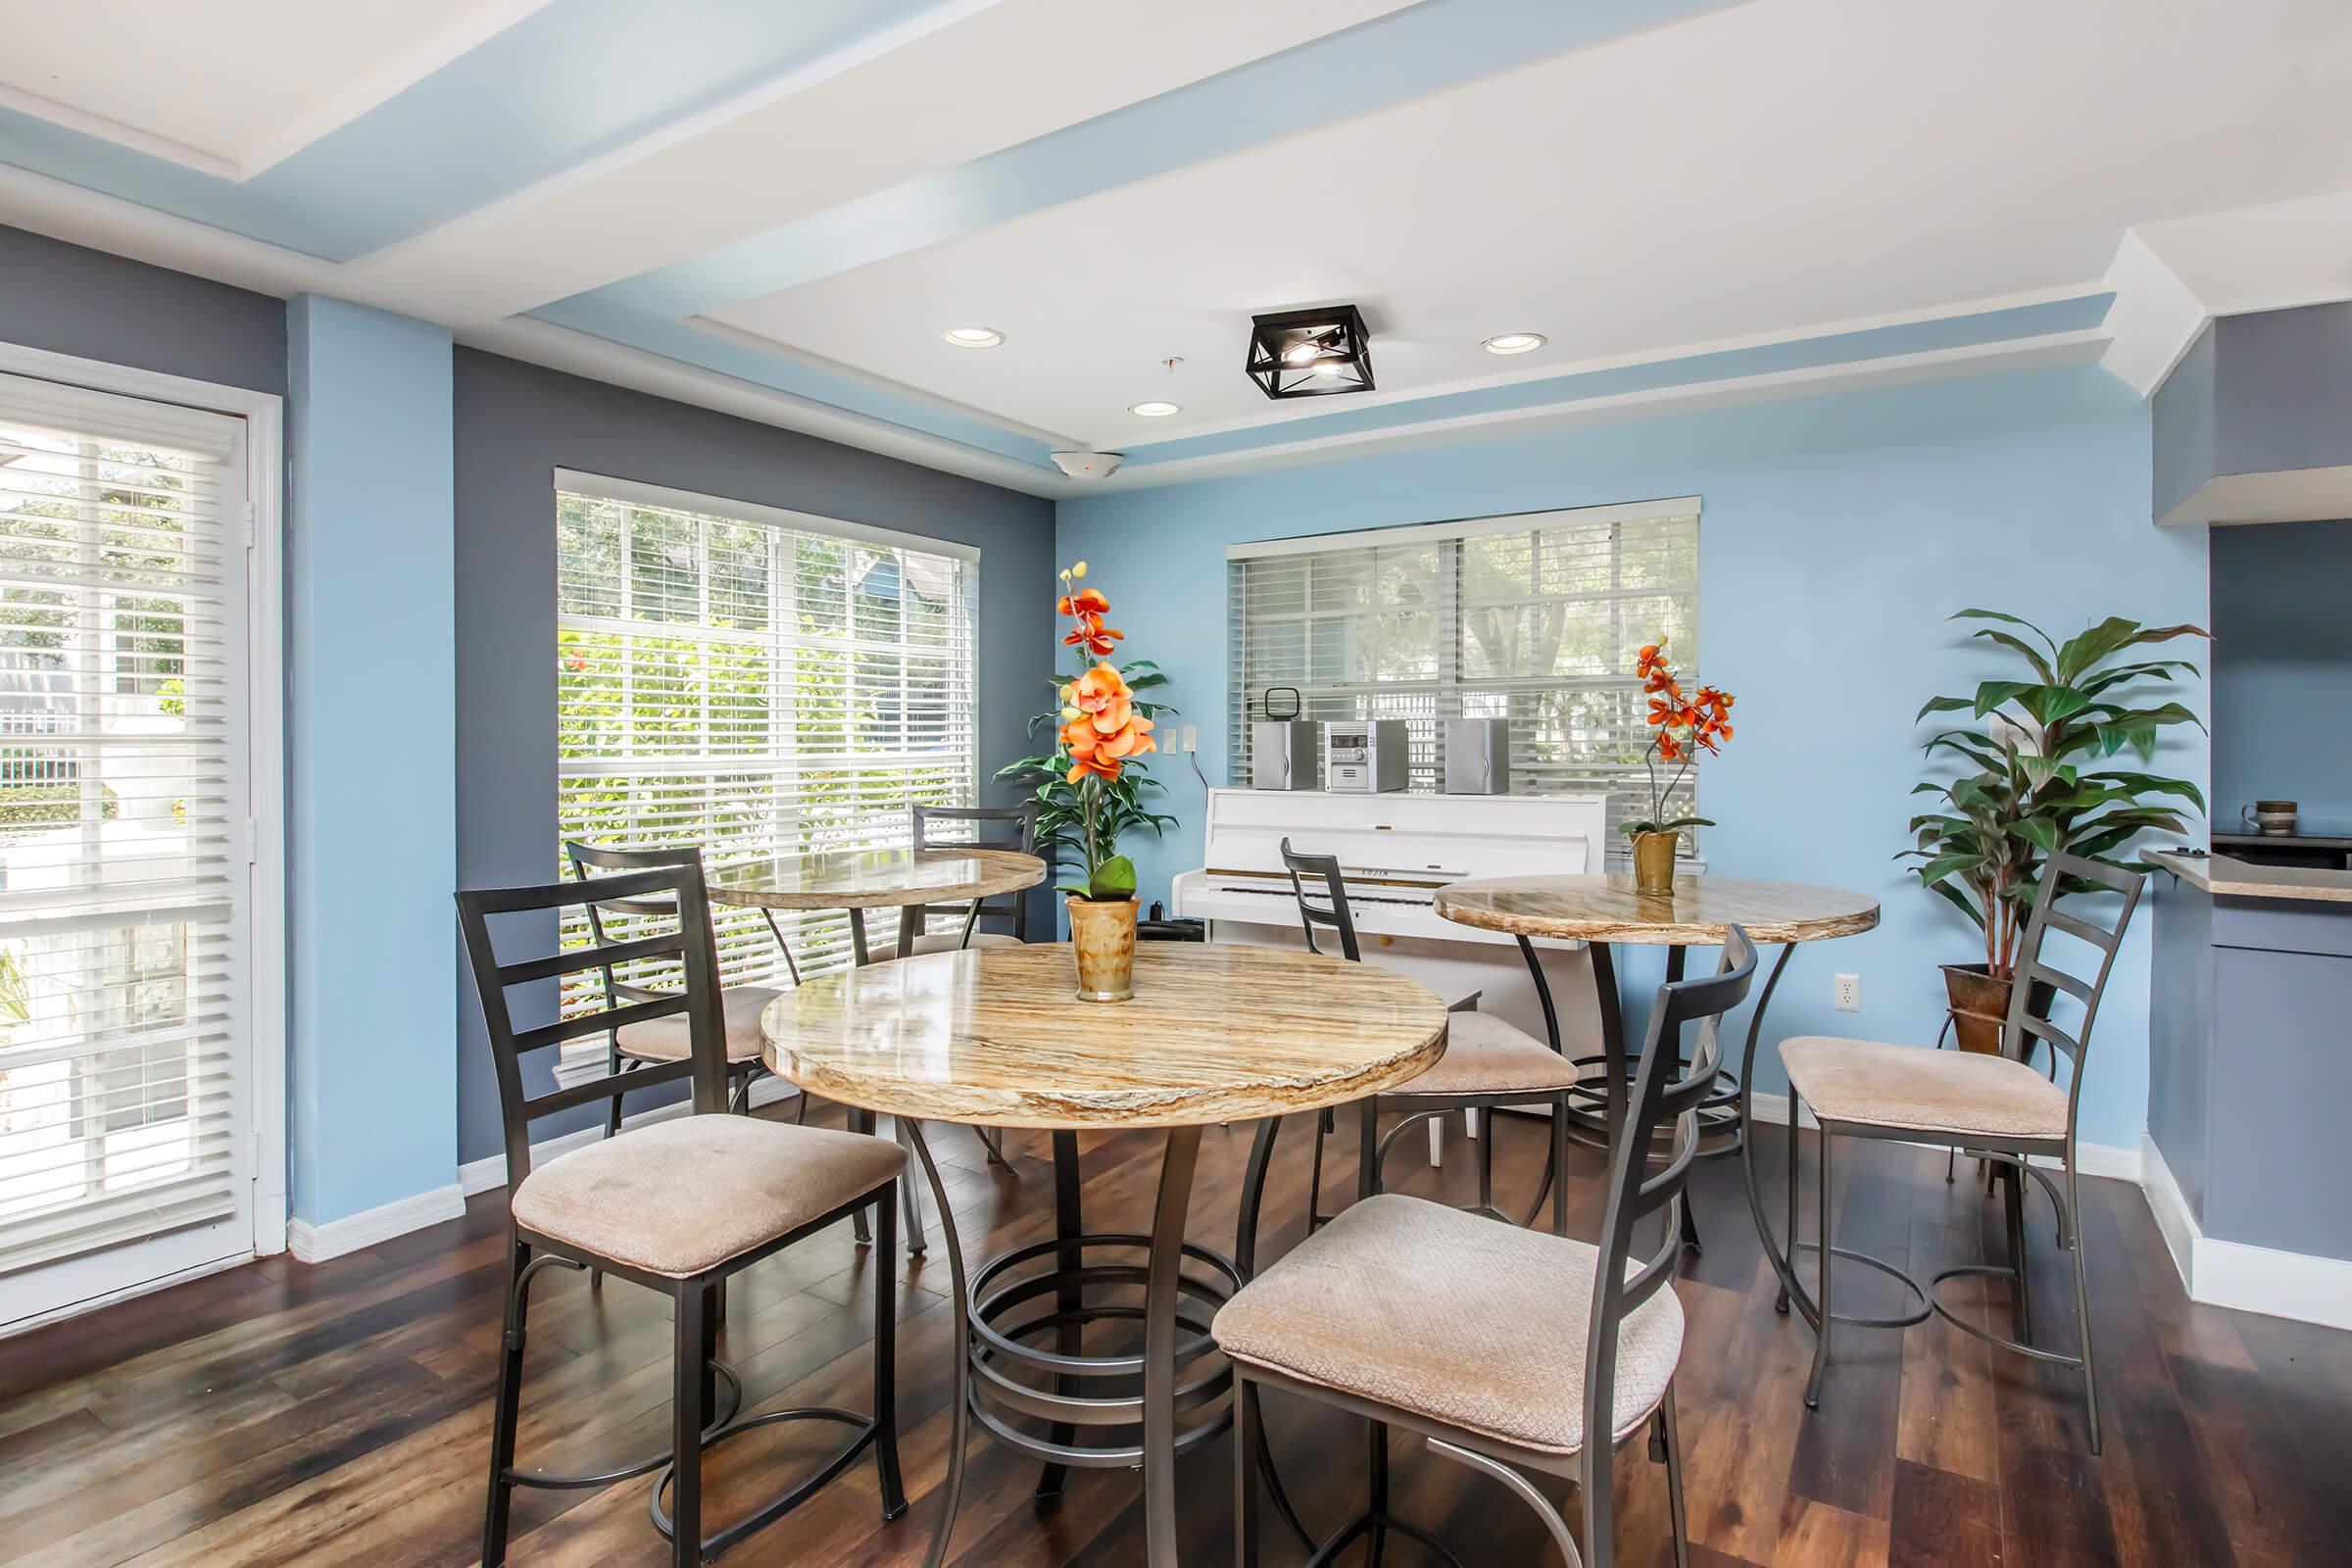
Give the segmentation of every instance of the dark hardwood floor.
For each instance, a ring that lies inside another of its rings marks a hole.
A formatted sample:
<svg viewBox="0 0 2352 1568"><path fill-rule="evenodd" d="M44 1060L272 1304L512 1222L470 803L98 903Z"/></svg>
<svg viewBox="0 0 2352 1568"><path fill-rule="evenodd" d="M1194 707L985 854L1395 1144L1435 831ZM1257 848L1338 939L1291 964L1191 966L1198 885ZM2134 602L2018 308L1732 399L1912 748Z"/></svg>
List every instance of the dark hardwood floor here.
<svg viewBox="0 0 2352 1568"><path fill-rule="evenodd" d="M1812 1343L1799 1320L1779 1315L1732 1162L1715 1162L1695 1185L1707 1247L1679 1284L1690 1323L1679 1387L1695 1565L2240 1565L2268 1568L2344 1561L2352 1527L2352 1336L2188 1304L2137 1190L2111 1181L2085 1184L2098 1360L2109 1409L2105 1454L2089 1456L2076 1382L1943 1326L1843 1333L1817 1415L1800 1402ZM0 1344L0 1562L12 1564L471 1564L476 1558L502 1267L500 1192L477 1199L466 1218L316 1267L271 1258ZM524 1463L591 1469L666 1442L667 1309L648 1293L558 1272L535 1295L520 1449ZM919 1562L942 1472L950 1331L943 1256L906 1275L900 1367L908 1515L882 1525L866 1464L728 1559L830 1566ZM862 1403L868 1374L864 1254L843 1229L754 1269L734 1286L721 1352L746 1374L750 1404ZM954 1561L1017 1568L1138 1563L1143 1550L1136 1476L1081 1471L1057 1506L1033 1505L1029 1466L976 1438ZM1840 1239L1925 1267L2000 1245L2000 1207L1967 1180L1945 1185L1942 1156L1888 1144L1841 1149ZM1551 1563L1532 1517L1496 1486L1397 1440L1396 1503L1478 1564ZM518 1493L513 1562L580 1565L666 1563L639 1479L599 1493ZM1010 1135L1022 1180L988 1171L968 1134L936 1137L973 1252L1050 1235L1051 1180L1043 1135ZM1343 1419L1270 1395L1266 1412L1279 1461L1310 1522L1337 1524L1360 1495L1362 1447ZM1089 1227L1145 1226L1159 1149L1153 1134L1088 1139L1083 1162ZM825 1441L785 1425L716 1449L705 1517L723 1523ZM1182 1475L1188 1562L1228 1563L1230 1448L1221 1439ZM1636 1445L1618 1457L1622 1564L1668 1563L1661 1473ZM1206 1138L1193 1234L1229 1247L1247 1132ZM2038 1199L2032 1228L2037 1330L2072 1345L2066 1262ZM1269 1256L1298 1237L1308 1136L1295 1122L1278 1156ZM1543 1139L1527 1122L1504 1122L1497 1145L1504 1191L1530 1193ZM1466 1193L1470 1160L1451 1158L1441 1181L1400 1149L1392 1185ZM1858 1270L1838 1280L1841 1307L1892 1309L1895 1286ZM1577 1224L1596 1225L1597 1159L1579 1154ZM1352 1156L1338 1144L1326 1190L1351 1191ZM1769 1129L1761 1157L1776 1182L1784 1140ZM2006 1316L2004 1287L1982 1287L1988 1318ZM1267 1538L1270 1564L1298 1561L1294 1545ZM1399 1543L1391 1563L1423 1561Z"/></svg>

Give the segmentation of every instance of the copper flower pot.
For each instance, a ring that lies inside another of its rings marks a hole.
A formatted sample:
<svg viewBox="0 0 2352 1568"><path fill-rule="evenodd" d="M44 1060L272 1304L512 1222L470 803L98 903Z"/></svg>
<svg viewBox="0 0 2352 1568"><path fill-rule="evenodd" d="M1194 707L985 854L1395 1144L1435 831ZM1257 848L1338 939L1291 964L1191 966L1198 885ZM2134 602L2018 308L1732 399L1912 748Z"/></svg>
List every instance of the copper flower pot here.
<svg viewBox="0 0 2352 1568"><path fill-rule="evenodd" d="M1958 1048L1962 1051L1989 1054L2003 1051L2006 1018L2013 994L2012 981L1992 977L1984 963L1940 965L1947 983L1947 997ZM2048 981L2036 981L2029 998L2029 1007L2037 1017L2047 1017L2054 999L2054 987Z"/></svg>
<svg viewBox="0 0 2352 1568"><path fill-rule="evenodd" d="M1670 893L1674 885L1681 835L1675 831L1636 833L1633 837L1633 853L1636 890L1644 893Z"/></svg>
<svg viewBox="0 0 2352 1568"><path fill-rule="evenodd" d="M1101 1003L1123 1002L1133 996L1133 968L1137 938L1137 903L1133 898L1111 901L1094 901L1071 896L1066 899L1077 975L1079 1000Z"/></svg>

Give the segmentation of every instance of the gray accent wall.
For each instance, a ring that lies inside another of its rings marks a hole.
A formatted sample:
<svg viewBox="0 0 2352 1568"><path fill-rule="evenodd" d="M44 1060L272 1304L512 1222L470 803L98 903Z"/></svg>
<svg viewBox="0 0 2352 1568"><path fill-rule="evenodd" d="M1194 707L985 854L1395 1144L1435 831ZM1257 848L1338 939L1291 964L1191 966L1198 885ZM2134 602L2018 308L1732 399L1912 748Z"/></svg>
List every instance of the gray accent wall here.
<svg viewBox="0 0 2352 1568"><path fill-rule="evenodd" d="M0 225L0 341L283 396L287 386L287 313L282 300Z"/></svg>
<svg viewBox="0 0 2352 1568"><path fill-rule="evenodd" d="M2282 521L2339 516L2352 509L2352 301L2225 317L2211 322L2153 396L2152 499L2154 519L2168 523Z"/></svg>
<svg viewBox="0 0 2352 1568"><path fill-rule="evenodd" d="M792 432L463 348L454 359L458 711L458 874L463 887L543 882L556 873L556 585L554 470L567 468L725 497L978 546L981 551L979 645L983 800L1009 799L988 776L1026 749L1025 720L1037 705L1048 666L1054 516L1050 502ZM501 1152L497 1093L478 1009L466 984L460 985L459 1159L469 1161Z"/></svg>

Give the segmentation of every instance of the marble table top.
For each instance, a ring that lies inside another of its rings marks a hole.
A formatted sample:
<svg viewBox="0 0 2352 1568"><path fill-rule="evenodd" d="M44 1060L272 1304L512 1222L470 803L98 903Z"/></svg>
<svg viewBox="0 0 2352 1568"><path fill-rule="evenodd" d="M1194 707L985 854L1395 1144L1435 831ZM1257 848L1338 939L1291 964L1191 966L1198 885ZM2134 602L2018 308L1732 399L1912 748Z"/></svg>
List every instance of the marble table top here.
<svg viewBox="0 0 2352 1568"><path fill-rule="evenodd" d="M710 871L709 897L716 904L787 909L830 910L962 903L1034 886L1046 879L1046 863L1037 857L1007 850L939 848L850 852L741 862Z"/></svg>
<svg viewBox="0 0 2352 1568"><path fill-rule="evenodd" d="M808 1091L858 1108L926 1119L1027 1128L1162 1127L1255 1119L1355 1101L1415 1077L1443 1055L1448 1015L1435 993L1395 971L1293 950L1210 944L1143 942L1136 953L1133 999L1112 1004L1078 1002L1073 955L1068 944L1002 946L924 956L822 976L775 1000L762 1013L766 1065Z"/></svg>
<svg viewBox="0 0 2352 1568"><path fill-rule="evenodd" d="M1794 943L1857 934L1879 925L1880 904L1863 894L1813 884L1708 876L1680 876L1670 893L1639 893L1629 873L1474 878L1449 884L1436 893L1436 909L1442 917L1473 927L1537 937L1669 946L1720 944L1727 924L1738 923L1757 943Z"/></svg>

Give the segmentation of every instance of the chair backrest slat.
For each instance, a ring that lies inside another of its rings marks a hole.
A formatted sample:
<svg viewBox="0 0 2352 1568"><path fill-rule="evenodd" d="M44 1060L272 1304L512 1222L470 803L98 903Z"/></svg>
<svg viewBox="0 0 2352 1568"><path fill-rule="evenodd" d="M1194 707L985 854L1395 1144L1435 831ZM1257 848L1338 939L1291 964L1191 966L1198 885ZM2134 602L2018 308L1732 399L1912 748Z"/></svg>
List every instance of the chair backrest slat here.
<svg viewBox="0 0 2352 1568"><path fill-rule="evenodd" d="M2123 940L2144 887L2144 876L2061 850L2045 858L2033 911L2022 937L2003 1038L2004 1052L2020 1061L2031 1056L2034 1038L2044 1039L2071 1062L2073 1070L2069 1094L2069 1138L2081 1091L2083 1061L2103 995ZM2053 929L2082 940L2100 955L2095 976L2088 980L2054 965L2044 955L2046 940ZM2070 1028L2055 1023L2037 1005L2038 981L2077 998L2082 1014ZM2115 894L2112 925L2057 906L2063 899Z"/></svg>
<svg viewBox="0 0 2352 1568"><path fill-rule="evenodd" d="M966 847L1016 849L1023 854L1036 854L1038 805L1033 799L1014 807L993 808L910 807L912 843L916 850ZM1015 892L999 899L980 899L969 904L962 934L966 942L982 915L1006 918L1010 934L1016 941L1027 942L1027 893ZM933 834L932 827L938 823L973 824L972 838L949 838ZM990 827L1012 824L1014 832L991 834Z"/></svg>
<svg viewBox="0 0 2352 1568"><path fill-rule="evenodd" d="M1298 853L1286 835L1281 844L1281 854L1292 882L1309 952L1321 953L1315 934L1318 925L1335 928L1339 935L1343 956L1351 961L1360 961L1359 944L1346 893L1340 863L1335 856ZM1306 878L1320 882L1325 902L1318 905L1307 890Z"/></svg>
<svg viewBox="0 0 2352 1568"><path fill-rule="evenodd" d="M593 887L576 880L541 886L458 892L456 899L461 927L498 1075L510 1185L519 1182L530 1171L530 1123L553 1113L679 1078L691 1078L696 1111L723 1111L726 1095L724 1036L714 940L699 855L689 852L645 867L595 879ZM524 1090L521 1061L527 1054L572 1040L670 1015L687 1019L690 1048L686 1060L613 1073L535 1097ZM499 915L557 911L612 900L667 902L677 912L675 931L614 943L597 939L587 946L502 963L488 922ZM608 977L601 1009L519 1028L508 990L596 970ZM672 960L683 970L681 987L653 993L612 985L615 963Z"/></svg>
<svg viewBox="0 0 2352 1568"><path fill-rule="evenodd" d="M1712 1091L1723 1056L1719 1019L1745 1000L1754 976L1756 951L1740 926L1727 928L1720 965L1714 974L1663 984L1656 993L1639 1069L1633 1081L1611 1164L1589 1321L1585 1414L1588 1451L1605 1457L1611 1450L1618 1342L1625 1318L1660 1291L1671 1287L1681 1252L1680 1204L1697 1157L1700 1106ZM1657 1212L1664 1216L1659 1243L1629 1278L1638 1222ZM1670 1122L1675 1129L1672 1149L1661 1170L1650 1172L1653 1139ZM1685 1032L1696 1025L1695 1047L1685 1060ZM1587 1496L1588 1524L1594 1522L1594 1498Z"/></svg>

